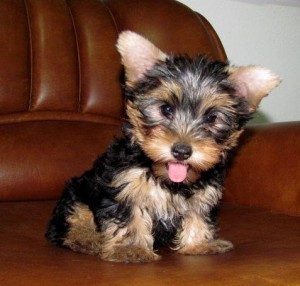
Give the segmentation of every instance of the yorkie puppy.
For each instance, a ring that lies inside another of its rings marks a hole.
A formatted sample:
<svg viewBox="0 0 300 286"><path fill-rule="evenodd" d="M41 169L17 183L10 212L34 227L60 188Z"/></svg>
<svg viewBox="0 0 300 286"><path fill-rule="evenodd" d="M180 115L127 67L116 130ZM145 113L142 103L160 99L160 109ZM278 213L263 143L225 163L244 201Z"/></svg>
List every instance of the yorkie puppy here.
<svg viewBox="0 0 300 286"><path fill-rule="evenodd" d="M117 45L125 70L125 88L127 119L124 125L123 137L115 140L105 153L96 160L92 169L86 172L80 177L73 178L67 186L53 213L46 236L49 240L57 245L69 248L75 251L100 256L103 260L119 262L151 262L161 258L155 251L157 245L167 244L180 254L194 255L224 253L234 248L231 242L216 238L215 227L210 215L221 198L225 167L228 155L237 142L245 124L256 110L262 98L280 83L279 78L269 70L258 66L235 67L223 62L211 61L200 55L193 59L185 55L174 56L164 53L146 39L135 33L127 31L120 34Z"/></svg>

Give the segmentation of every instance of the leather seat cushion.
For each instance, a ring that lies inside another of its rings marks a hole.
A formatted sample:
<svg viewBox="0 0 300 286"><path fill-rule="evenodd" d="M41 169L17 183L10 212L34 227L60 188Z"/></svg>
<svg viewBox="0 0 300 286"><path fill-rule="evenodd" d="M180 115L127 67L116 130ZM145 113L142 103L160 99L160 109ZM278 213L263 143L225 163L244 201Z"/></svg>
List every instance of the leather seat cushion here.
<svg viewBox="0 0 300 286"><path fill-rule="evenodd" d="M299 236L300 218L296 217L272 213L265 210L232 205L223 205L220 214L220 236L232 241L235 246L234 250L225 254L209 256L183 256L167 249L161 249L157 252L163 256L161 261L144 265L120 264L105 262L96 257L75 253L66 249L59 248L47 242L44 238L45 229L55 203L54 201L45 201L43 202L14 202L0 203L0 223L1 227L0 238L0 255L3 262L0 269L1 285L8 285L81 285L195 285L296 285L300 281L299 266L300 243Z"/></svg>

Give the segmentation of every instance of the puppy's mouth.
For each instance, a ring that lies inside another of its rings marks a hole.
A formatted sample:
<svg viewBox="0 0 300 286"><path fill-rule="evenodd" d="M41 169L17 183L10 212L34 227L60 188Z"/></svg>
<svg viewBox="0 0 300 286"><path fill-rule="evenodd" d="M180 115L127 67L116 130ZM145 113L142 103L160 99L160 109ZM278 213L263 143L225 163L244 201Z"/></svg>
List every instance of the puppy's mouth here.
<svg viewBox="0 0 300 286"><path fill-rule="evenodd" d="M176 162L168 162L167 165L167 170L169 179L173 182L178 183L182 182L186 179L188 174L189 166L187 163L175 161Z"/></svg>

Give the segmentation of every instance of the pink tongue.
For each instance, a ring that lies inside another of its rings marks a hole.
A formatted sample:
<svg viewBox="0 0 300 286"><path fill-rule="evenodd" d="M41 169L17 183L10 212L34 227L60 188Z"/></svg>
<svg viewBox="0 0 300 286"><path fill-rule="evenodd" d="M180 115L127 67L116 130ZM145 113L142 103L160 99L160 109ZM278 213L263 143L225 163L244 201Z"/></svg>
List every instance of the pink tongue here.
<svg viewBox="0 0 300 286"><path fill-rule="evenodd" d="M169 162L168 165L168 174L170 181L178 183L184 181L187 176L188 165L180 164L182 163Z"/></svg>

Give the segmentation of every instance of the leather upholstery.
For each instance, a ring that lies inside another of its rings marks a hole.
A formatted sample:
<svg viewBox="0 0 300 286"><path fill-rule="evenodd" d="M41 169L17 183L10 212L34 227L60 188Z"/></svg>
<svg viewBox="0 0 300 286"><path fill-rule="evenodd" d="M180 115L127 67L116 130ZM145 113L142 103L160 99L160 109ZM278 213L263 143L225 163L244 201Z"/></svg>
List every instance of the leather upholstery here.
<svg viewBox="0 0 300 286"><path fill-rule="evenodd" d="M80 175L110 143L113 136L120 134L121 119L123 115L123 100L119 83L122 78L122 71L115 45L118 34L123 30L129 29L144 35L166 52L195 54L202 53L212 58L226 60L225 52L217 35L205 18L179 3L169 0L0 0L0 230L0 285L187 285L300 285L299 265L300 243L299 237L300 183L300 156L299 152L300 136L300 122L248 128L241 139L241 146L237 151L231 165L226 183L225 199L220 214L220 236L233 241L236 247L234 251L222 255L194 257L182 256L165 249L160 250L164 260L147 265L118 265L101 261L96 257L76 253L50 245L43 236L55 202L46 200L58 198L67 179L75 175Z"/></svg>
<svg viewBox="0 0 300 286"><path fill-rule="evenodd" d="M285 123L271 124L252 127L248 127L246 131L241 138L239 147L231 163L231 167L228 172L227 176L225 196L225 200L234 203L263 208L287 214L300 216L300 149L300 122L289 122Z"/></svg>

